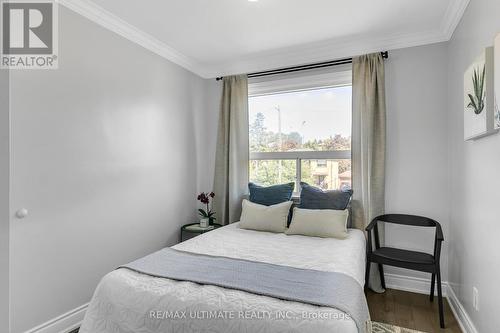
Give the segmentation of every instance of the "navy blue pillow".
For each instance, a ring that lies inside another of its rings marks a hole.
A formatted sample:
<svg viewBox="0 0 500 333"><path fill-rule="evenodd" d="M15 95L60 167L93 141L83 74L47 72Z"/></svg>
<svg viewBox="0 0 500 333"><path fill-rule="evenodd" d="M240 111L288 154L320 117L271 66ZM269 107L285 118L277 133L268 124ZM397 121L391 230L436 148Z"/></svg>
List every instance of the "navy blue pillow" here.
<svg viewBox="0 0 500 333"><path fill-rule="evenodd" d="M283 202L290 201L294 190L295 183L291 182L291 183L276 185L265 187L252 183L248 184L250 194L249 198L251 202L259 204L268 206L278 204Z"/></svg>
<svg viewBox="0 0 500 333"><path fill-rule="evenodd" d="M348 208L352 194L352 190L348 190L344 191L340 190L333 190L325 191L317 187L311 186L306 183L301 183L300 208L307 209L324 209L343 210Z"/></svg>

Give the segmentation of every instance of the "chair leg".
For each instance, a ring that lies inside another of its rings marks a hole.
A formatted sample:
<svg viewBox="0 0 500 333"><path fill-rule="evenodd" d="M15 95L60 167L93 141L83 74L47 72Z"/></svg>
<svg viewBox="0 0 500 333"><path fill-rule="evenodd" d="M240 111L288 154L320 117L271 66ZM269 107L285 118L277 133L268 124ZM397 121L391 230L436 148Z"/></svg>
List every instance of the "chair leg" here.
<svg viewBox="0 0 500 333"><path fill-rule="evenodd" d="M385 280L384 272L383 270L383 266L382 264L378 264L379 271L380 275L381 285L383 289L386 289Z"/></svg>
<svg viewBox="0 0 500 333"><path fill-rule="evenodd" d="M435 274L432 274L431 283L430 297L430 301L433 302L434 296L435 280L435 276L436 278Z"/></svg>
<svg viewBox="0 0 500 333"><path fill-rule="evenodd" d="M440 327L444 329L445 327L444 321L443 304L441 282L440 270L439 267L436 273L437 283L439 310L440 323Z"/></svg>
<svg viewBox="0 0 500 333"><path fill-rule="evenodd" d="M369 279L370 273L371 261L370 263L367 259L365 274L365 288L366 290L369 286Z"/></svg>

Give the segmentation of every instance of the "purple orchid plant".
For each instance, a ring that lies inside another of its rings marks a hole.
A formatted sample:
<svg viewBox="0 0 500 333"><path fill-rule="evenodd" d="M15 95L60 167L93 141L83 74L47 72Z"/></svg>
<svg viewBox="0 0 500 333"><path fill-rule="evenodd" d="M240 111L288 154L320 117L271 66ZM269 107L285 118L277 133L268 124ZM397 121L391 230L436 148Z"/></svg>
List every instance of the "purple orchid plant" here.
<svg viewBox="0 0 500 333"><path fill-rule="evenodd" d="M197 200L201 202L202 204L206 205L206 209L198 209L199 213L200 216L204 218L208 218L210 222L211 223L216 220L215 216L215 212L213 210L213 198L215 197L215 193L213 192L207 193L203 192L198 195Z"/></svg>

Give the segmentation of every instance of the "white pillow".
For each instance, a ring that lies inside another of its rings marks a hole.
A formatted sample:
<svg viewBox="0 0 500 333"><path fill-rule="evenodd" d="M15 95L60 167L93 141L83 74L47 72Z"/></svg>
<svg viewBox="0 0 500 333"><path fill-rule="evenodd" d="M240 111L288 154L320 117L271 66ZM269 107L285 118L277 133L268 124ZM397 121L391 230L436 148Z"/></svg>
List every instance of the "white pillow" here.
<svg viewBox="0 0 500 333"><path fill-rule="evenodd" d="M240 221L239 228L247 229L280 233L284 232L286 230L288 217L292 201L283 202L275 205L267 206L254 203L244 199L242 203L242 211Z"/></svg>
<svg viewBox="0 0 500 333"><path fill-rule="evenodd" d="M349 213L348 210L330 210L326 209L320 210L315 210L294 208L292 220L289 228L286 232L287 235L301 235L328 238L332 237L335 238L344 239L348 236L347 231L347 221Z"/></svg>

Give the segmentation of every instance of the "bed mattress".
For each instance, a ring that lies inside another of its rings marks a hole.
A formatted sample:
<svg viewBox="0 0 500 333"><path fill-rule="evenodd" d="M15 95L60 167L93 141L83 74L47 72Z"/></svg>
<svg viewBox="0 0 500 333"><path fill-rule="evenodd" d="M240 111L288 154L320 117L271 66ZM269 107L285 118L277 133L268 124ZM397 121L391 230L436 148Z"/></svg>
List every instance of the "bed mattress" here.
<svg viewBox="0 0 500 333"><path fill-rule="evenodd" d="M236 290L213 286L153 277L122 268L107 274L99 284L90 303L80 333L140 332L149 333L172 332L315 332L340 332L344 333L357 332L355 322L347 315L340 310L296 302L286 301ZM222 256L314 270L339 272L350 276L358 282L361 289L364 283L365 243L364 234L359 230L349 228L348 237L344 240L280 234L240 229L236 223L188 240L173 247L179 250L215 256Z"/></svg>

